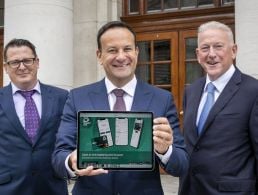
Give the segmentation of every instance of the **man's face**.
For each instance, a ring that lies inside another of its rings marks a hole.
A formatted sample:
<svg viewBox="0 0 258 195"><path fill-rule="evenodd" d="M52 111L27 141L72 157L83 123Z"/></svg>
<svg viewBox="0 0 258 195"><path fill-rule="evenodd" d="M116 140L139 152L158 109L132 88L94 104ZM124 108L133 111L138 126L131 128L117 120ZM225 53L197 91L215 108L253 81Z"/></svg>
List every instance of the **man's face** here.
<svg viewBox="0 0 258 195"><path fill-rule="evenodd" d="M29 47L25 46L20 46L22 47L12 47L8 48L6 55L7 57L7 61L10 64L6 63L4 66L6 72L9 76L10 80L19 88L25 90L27 90L31 89L36 85L37 81L37 71L39 67L39 60L34 56L32 51ZM13 65L11 64L15 64L16 61L19 61L24 59L25 63L20 63L18 67L11 66ZM25 65L27 61L31 61L29 60L33 58L35 59L31 64L27 65Z"/></svg>
<svg viewBox="0 0 258 195"><path fill-rule="evenodd" d="M138 49L135 45L134 35L128 30L126 28L122 28L118 27L119 28L112 28L108 30L102 35L100 40L101 44L101 50L97 50L97 55L99 62L103 67L106 73L106 75L115 86L121 87L127 83L133 78L136 67L138 54Z"/></svg>
<svg viewBox="0 0 258 195"><path fill-rule="evenodd" d="M209 77L212 81L217 79L226 72L233 63L234 58L235 59L237 51L237 46L231 42L228 35L225 31L218 29L210 29L203 32L199 33L199 40L198 47L196 50L198 61L207 73Z"/></svg>

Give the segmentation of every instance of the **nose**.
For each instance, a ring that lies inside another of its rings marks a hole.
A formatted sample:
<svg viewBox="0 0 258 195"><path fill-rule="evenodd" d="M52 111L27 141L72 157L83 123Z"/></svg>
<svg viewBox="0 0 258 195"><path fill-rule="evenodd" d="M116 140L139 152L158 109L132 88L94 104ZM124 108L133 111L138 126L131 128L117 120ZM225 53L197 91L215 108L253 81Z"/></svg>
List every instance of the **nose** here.
<svg viewBox="0 0 258 195"><path fill-rule="evenodd" d="M24 61L20 61L19 64L18 69L26 69L26 67L23 62Z"/></svg>
<svg viewBox="0 0 258 195"><path fill-rule="evenodd" d="M126 54L123 50L119 50L119 52L117 54L116 59L120 61L124 60L126 58Z"/></svg>
<svg viewBox="0 0 258 195"><path fill-rule="evenodd" d="M215 57L216 56L216 52L214 48L211 46L209 50L209 54L208 52L209 56L210 57Z"/></svg>

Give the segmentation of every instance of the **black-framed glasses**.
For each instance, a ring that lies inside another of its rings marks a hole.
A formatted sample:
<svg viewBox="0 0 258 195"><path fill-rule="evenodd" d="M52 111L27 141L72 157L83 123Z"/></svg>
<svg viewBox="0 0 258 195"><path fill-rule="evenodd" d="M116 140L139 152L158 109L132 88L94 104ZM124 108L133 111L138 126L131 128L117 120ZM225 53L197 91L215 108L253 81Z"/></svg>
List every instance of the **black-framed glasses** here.
<svg viewBox="0 0 258 195"><path fill-rule="evenodd" d="M29 66L33 65L36 59L37 58L24 58L26 59L19 60L15 60L7 62L5 63L8 64L11 68L15 68L14 69L19 67L22 62L24 66Z"/></svg>

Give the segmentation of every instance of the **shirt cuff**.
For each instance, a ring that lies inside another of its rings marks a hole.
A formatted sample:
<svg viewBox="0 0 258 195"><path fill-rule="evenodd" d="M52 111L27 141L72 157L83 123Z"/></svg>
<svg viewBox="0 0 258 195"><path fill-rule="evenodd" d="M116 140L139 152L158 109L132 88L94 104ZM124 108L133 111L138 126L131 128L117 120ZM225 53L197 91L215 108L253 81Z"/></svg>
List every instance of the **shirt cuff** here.
<svg viewBox="0 0 258 195"><path fill-rule="evenodd" d="M156 152L155 152L157 156L158 156L162 163L166 165L168 162L173 150L172 145L170 145L166 153L163 155Z"/></svg>
<svg viewBox="0 0 258 195"><path fill-rule="evenodd" d="M66 157L65 162L65 166L69 176L72 178L76 178L77 177L74 171L69 167L68 162L69 158L71 154L70 154Z"/></svg>

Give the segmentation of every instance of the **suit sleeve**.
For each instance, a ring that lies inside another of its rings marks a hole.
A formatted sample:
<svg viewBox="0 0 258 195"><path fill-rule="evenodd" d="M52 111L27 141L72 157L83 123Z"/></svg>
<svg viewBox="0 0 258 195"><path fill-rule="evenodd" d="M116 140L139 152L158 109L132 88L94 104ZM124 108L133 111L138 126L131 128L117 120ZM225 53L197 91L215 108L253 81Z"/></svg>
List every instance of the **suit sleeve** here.
<svg viewBox="0 0 258 195"><path fill-rule="evenodd" d="M56 142L55 149L52 156L52 164L55 171L58 176L62 178L67 178L69 177L65 166L65 160L68 155L74 150L76 149L77 125L77 113L73 102L74 102L72 93L71 91L64 107L63 113L58 131L56 138Z"/></svg>
<svg viewBox="0 0 258 195"><path fill-rule="evenodd" d="M168 173L174 176L181 176L187 172L189 164L188 163L188 155L186 151L186 147L184 143L184 139L181 133L179 126L179 121L175 104L174 103L173 98L174 97L170 96L167 98L166 107L166 112L165 116L169 119L170 125L173 131L173 138L172 153L167 164L165 165L161 164L161 165L165 170Z"/></svg>

